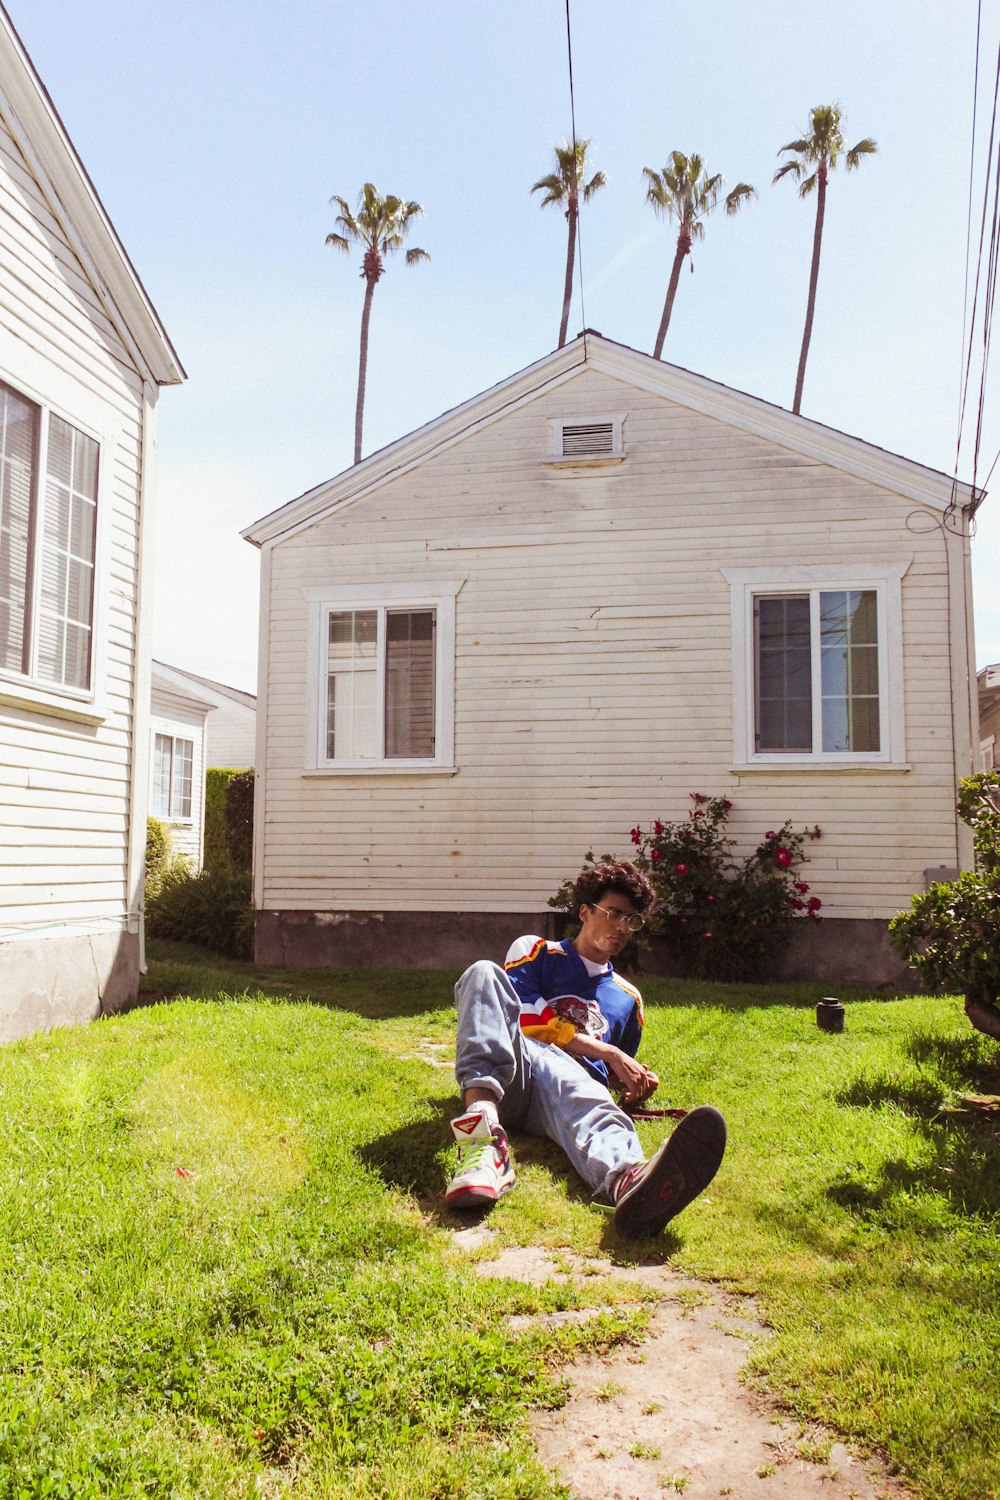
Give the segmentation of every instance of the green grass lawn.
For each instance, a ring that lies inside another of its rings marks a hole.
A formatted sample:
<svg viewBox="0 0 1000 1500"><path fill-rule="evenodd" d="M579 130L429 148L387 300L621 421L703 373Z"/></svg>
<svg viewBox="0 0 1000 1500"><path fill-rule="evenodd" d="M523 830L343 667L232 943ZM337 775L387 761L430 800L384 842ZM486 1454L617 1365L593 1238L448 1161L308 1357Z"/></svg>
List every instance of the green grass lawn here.
<svg viewBox="0 0 1000 1500"><path fill-rule="evenodd" d="M638 1336L646 1310L623 1285L619 1312L585 1325L510 1334L509 1315L584 1304L596 1296L587 1277L538 1290L475 1276L467 1258L451 1251L443 1202L455 1092L447 1062L453 1041L452 974L371 970L257 971L172 944L159 946L146 986L149 998L180 996L107 1021L0 1047L0 1497L25 1497L355 1497L388 1500L527 1500L560 1492L535 1462L524 1424L527 1408L562 1400L561 1369L575 1351ZM775 1334L756 1351L755 1370L790 1407L884 1452L932 1500L985 1500L1000 1493L998 1112L974 1097L1000 1094L998 1050L971 1031L954 999L851 996L844 1035L819 1033L811 1007L822 987L687 984L648 978L644 1057L660 1073L663 1104L717 1103L730 1123L730 1153L711 1190L653 1246L626 1246L548 1144L514 1138L520 1185L492 1216L497 1248L531 1242L604 1253L623 1264L654 1255L754 1296ZM650 1149L669 1127L653 1121L640 1127Z"/></svg>

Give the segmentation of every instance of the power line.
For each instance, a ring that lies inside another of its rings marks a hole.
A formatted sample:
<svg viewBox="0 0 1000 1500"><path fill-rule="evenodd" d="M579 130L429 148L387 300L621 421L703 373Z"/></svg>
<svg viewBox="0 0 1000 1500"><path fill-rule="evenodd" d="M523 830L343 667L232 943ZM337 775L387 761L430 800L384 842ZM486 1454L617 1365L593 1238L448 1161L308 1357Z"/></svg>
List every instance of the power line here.
<svg viewBox="0 0 1000 1500"><path fill-rule="evenodd" d="M570 0L565 0L566 31L571 122L572 149L575 175L578 169L576 124L570 10ZM577 182L577 194L578 210L576 220L576 242L582 327L586 330L587 322L585 308L582 233L582 215L579 211L579 182Z"/></svg>

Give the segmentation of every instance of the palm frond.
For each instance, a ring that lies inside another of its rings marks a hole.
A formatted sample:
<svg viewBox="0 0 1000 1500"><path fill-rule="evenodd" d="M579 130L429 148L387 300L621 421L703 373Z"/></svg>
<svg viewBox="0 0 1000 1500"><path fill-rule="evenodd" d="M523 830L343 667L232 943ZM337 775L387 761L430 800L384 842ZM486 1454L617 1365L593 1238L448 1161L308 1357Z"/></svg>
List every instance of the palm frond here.
<svg viewBox="0 0 1000 1500"><path fill-rule="evenodd" d="M805 164L801 159L795 158L784 163L774 174L772 180L772 185L787 175L792 175L800 181L805 171Z"/></svg>
<svg viewBox="0 0 1000 1500"><path fill-rule="evenodd" d="M326 237L325 243L346 253L350 252L350 242L348 238L343 235L330 232Z"/></svg>
<svg viewBox="0 0 1000 1500"><path fill-rule="evenodd" d="M727 195L725 201L725 211L727 216L735 216L745 204L754 200L758 197L757 191L752 185L740 182Z"/></svg>
<svg viewBox="0 0 1000 1500"><path fill-rule="evenodd" d="M560 204L564 200L565 194L565 186L562 179L555 174L549 174L532 185L529 193L544 191L546 195L541 202L541 207Z"/></svg>
<svg viewBox="0 0 1000 1500"><path fill-rule="evenodd" d="M848 151L845 158L847 170L853 170L857 168L863 155L876 154L878 149L876 141L872 138L864 138Z"/></svg>
<svg viewBox="0 0 1000 1500"><path fill-rule="evenodd" d="M420 248L415 247L407 250L405 260L407 265L412 265L422 261L430 261L431 257L429 253Z"/></svg>
<svg viewBox="0 0 1000 1500"><path fill-rule="evenodd" d="M589 201L592 196L598 191L606 186L608 181L607 176L603 170L600 170L594 174L589 183L585 184L582 190L582 194L585 202Z"/></svg>
<svg viewBox="0 0 1000 1500"><path fill-rule="evenodd" d="M801 182L799 189L799 196L802 198L808 197L816 188L818 180L818 173L814 173Z"/></svg>

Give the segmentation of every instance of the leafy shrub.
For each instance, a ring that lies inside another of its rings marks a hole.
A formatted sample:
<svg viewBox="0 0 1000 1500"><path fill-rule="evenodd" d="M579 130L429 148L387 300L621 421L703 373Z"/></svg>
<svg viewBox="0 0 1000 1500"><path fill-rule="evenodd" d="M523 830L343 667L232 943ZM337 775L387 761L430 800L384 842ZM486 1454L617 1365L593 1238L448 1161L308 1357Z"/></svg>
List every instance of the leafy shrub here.
<svg viewBox="0 0 1000 1500"><path fill-rule="evenodd" d="M172 861L173 853L171 833L168 827L161 821L153 817L148 817L145 851L145 867L147 883L156 883L160 880Z"/></svg>
<svg viewBox="0 0 1000 1500"><path fill-rule="evenodd" d="M202 871L197 875L176 866L167 871L157 889L147 894L146 907L147 929L150 935L192 942L229 957L246 958L251 957L254 915L249 874Z"/></svg>
<svg viewBox="0 0 1000 1500"><path fill-rule="evenodd" d="M225 815L228 786L231 779L238 773L230 768L208 768L206 772L203 868L214 873L231 873L232 865L228 845Z"/></svg>
<svg viewBox="0 0 1000 1500"><path fill-rule="evenodd" d="M638 825L631 830L634 863L648 876L657 894L657 906L648 923L648 931L665 937L685 976L724 979L761 978L790 936L793 921L800 916L818 921L822 903L797 873L805 841L820 837L819 827L795 833L788 821L775 831L768 831L751 855L738 859L725 828L733 805L729 799L692 793L693 809L684 821L665 823L657 819L646 833ZM548 904L565 911L570 905L574 880L567 880ZM585 864L595 863L593 853L587 853ZM614 858L605 854L598 863Z"/></svg>
<svg viewBox="0 0 1000 1500"><path fill-rule="evenodd" d="M236 871L249 872L252 865L254 794L254 770L250 769L233 773L226 788L225 821L227 847L232 868Z"/></svg>
<svg viewBox="0 0 1000 1500"><path fill-rule="evenodd" d="M910 910L899 913L889 924L889 941L931 987L966 995L966 1010L974 1026L1000 1039L1000 1015L996 1003L1000 993L1000 774L986 771L960 781L957 807L961 818L972 827L977 869L960 874L956 881L934 883L927 892L913 896Z"/></svg>

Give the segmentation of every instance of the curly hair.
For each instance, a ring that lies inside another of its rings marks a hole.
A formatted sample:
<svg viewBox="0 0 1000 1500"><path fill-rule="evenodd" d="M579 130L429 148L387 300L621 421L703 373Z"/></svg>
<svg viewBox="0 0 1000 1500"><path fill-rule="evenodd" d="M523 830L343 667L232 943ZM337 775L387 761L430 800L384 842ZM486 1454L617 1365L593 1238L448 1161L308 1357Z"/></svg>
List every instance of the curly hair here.
<svg viewBox="0 0 1000 1500"><path fill-rule="evenodd" d="M655 892L649 880L633 863L623 861L612 863L603 863L588 867L581 871L574 885L571 908L572 914L578 918L581 904L593 906L601 901L604 895L612 891L628 899L640 915L647 916L654 907L656 900Z"/></svg>

